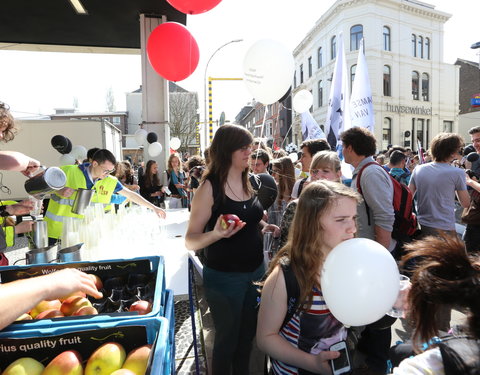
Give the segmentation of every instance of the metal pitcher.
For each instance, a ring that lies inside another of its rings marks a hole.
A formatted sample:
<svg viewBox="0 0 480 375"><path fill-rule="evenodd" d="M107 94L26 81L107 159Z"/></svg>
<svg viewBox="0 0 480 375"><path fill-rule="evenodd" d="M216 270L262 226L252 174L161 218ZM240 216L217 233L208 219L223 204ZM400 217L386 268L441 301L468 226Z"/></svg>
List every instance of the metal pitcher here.
<svg viewBox="0 0 480 375"><path fill-rule="evenodd" d="M79 215L83 215L85 210L88 206L89 205L95 191L95 190L91 189L87 189L79 188L76 191L76 195L71 209L72 213L74 213Z"/></svg>
<svg viewBox="0 0 480 375"><path fill-rule="evenodd" d="M46 168L45 166L41 166L41 172L31 177L25 181L24 186L27 193L39 199L43 199L45 195L50 193L55 190L63 189L66 183L66 175L60 168L56 167L52 167Z"/></svg>
<svg viewBox="0 0 480 375"><path fill-rule="evenodd" d="M37 220L33 222L33 226L31 234L29 236L29 247L33 249L37 249L44 248L48 247L48 239L47 222L41 220Z"/></svg>
<svg viewBox="0 0 480 375"><path fill-rule="evenodd" d="M26 252L26 264L37 264L50 263L56 260L55 256L57 245L45 247L44 248L32 249Z"/></svg>
<svg viewBox="0 0 480 375"><path fill-rule="evenodd" d="M81 248L83 245L83 243L79 243L79 244L58 250L57 255L57 261L61 263L67 262L80 261L81 259Z"/></svg>

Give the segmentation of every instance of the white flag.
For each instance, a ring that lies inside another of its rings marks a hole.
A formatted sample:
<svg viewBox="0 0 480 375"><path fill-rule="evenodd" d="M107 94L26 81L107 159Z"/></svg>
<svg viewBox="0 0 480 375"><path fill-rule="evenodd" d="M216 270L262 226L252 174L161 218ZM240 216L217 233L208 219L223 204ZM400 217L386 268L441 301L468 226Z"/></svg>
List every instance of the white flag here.
<svg viewBox="0 0 480 375"><path fill-rule="evenodd" d="M374 114L371 88L366 61L364 53L364 40L362 39L360 48L358 53L358 57L351 97L350 104L351 126L357 126L366 128L373 133L375 120Z"/></svg>
<svg viewBox="0 0 480 375"><path fill-rule="evenodd" d="M325 134L327 134L327 139L334 150L336 146L339 141L339 135L345 130L350 128L349 101L349 78L346 62L343 41L343 36L341 32L337 39L337 49L336 60L330 91L327 115L325 123Z"/></svg>
<svg viewBox="0 0 480 375"><path fill-rule="evenodd" d="M321 129L309 111L307 111L301 114L301 124L303 140L312 139L319 139L321 138L326 139L325 133Z"/></svg>

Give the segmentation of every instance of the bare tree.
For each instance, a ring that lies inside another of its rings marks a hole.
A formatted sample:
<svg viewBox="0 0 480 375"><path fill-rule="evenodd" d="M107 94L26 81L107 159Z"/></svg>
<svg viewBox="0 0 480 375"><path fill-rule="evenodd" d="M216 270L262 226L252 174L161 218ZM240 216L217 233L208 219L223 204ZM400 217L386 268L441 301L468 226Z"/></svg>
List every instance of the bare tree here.
<svg viewBox="0 0 480 375"><path fill-rule="evenodd" d="M171 92L169 97L170 103L170 137L178 137L181 141L181 146L178 150L182 152L190 148L196 147L196 133L198 117L197 113L198 105L198 95L194 92Z"/></svg>
<svg viewBox="0 0 480 375"><path fill-rule="evenodd" d="M106 93L106 106L107 112L114 112L115 110L114 95L112 87L110 86Z"/></svg>

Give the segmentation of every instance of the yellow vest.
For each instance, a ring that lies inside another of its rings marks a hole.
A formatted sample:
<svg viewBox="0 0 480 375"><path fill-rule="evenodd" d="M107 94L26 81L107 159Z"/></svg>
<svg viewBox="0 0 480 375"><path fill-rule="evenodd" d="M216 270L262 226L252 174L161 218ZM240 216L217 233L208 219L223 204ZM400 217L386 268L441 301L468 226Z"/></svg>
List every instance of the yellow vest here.
<svg viewBox="0 0 480 375"><path fill-rule="evenodd" d="M4 225L5 221L5 217L0 217L0 224L2 228L5 233L5 238L7 247L10 247L14 245L15 241L14 242L15 237L15 233L14 226L6 226ZM2 201L0 205L3 206L13 205L19 203L16 201L11 200L13 201Z"/></svg>
<svg viewBox="0 0 480 375"><path fill-rule="evenodd" d="M69 197L62 196L56 192L52 193L44 220L47 222L48 236L54 238L61 238L63 227L63 217L73 217L83 219L85 216L76 214L71 211L77 193L76 191ZM96 191L93 196L91 202L103 203L107 207L110 203L112 194L113 194L118 181L116 177L108 176L103 179L97 181L93 187ZM65 187L76 189L81 188L86 189L86 179L82 170L76 165L68 165L59 167L65 172L67 179Z"/></svg>

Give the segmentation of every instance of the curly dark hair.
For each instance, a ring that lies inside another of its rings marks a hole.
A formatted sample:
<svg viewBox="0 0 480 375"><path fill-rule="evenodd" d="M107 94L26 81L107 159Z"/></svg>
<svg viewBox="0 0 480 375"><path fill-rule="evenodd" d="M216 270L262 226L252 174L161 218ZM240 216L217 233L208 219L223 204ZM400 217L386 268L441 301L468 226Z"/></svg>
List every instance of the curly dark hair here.
<svg viewBox="0 0 480 375"><path fill-rule="evenodd" d="M12 115L9 110L11 108L6 104L0 101L0 129L2 129L3 135L3 141L6 142L13 140L16 134L16 124L14 119Z"/></svg>
<svg viewBox="0 0 480 375"><path fill-rule="evenodd" d="M340 138L342 140L344 148L351 146L354 152L358 155L368 157L376 154L376 140L374 135L370 131L365 128L361 127L353 127L341 133Z"/></svg>

